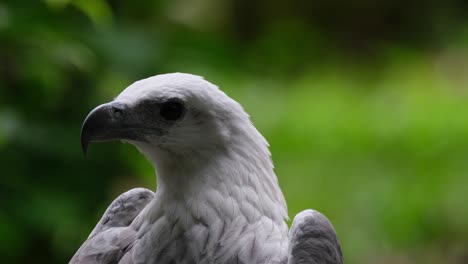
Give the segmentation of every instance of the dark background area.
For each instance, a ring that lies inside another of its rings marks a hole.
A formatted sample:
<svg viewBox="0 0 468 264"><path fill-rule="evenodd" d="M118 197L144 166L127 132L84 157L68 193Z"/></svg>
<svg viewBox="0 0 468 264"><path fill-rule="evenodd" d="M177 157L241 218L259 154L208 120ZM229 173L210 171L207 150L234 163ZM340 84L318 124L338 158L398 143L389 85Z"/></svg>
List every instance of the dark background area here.
<svg viewBox="0 0 468 264"><path fill-rule="evenodd" d="M79 138L81 122L94 106L110 100L134 81L157 74L171 72L187 72L201 75L216 84L246 108L257 127L270 142L277 173L288 203L290 218L305 208L315 208L326 214L334 224L341 239L346 263L468 263L468 207L466 201L468 190L468 2L459 0L435 1L346 1L340 0L324 1L209 0L141 1L68 0L25 1L3 0L0 4L0 189L0 263L66 263L85 239L108 205L119 194L138 185L155 190L154 170L132 146L116 143L92 145L87 158L81 152Z"/></svg>

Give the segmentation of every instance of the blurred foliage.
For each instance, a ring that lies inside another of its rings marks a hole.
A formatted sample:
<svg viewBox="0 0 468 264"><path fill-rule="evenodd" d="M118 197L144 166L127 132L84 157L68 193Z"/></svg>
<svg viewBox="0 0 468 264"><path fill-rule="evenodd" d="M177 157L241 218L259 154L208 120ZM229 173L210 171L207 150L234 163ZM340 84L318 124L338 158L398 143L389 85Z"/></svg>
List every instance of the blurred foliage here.
<svg viewBox="0 0 468 264"><path fill-rule="evenodd" d="M202 75L217 84L247 109L256 125L270 142L281 185L287 199L291 218L302 209L315 208L325 213L333 222L341 238L347 263L467 263L468 259L468 117L468 5L466 1L350 1L265 1L201 0L145 1L63 0L25 1L3 0L0 4L0 185L0 257L2 263L66 263L91 230L108 204L121 192L140 185L155 190L155 176L152 168L131 146L114 143L93 146L87 159L81 154L79 142L80 125L89 110L100 103L110 100L133 81L160 73L179 71Z"/></svg>

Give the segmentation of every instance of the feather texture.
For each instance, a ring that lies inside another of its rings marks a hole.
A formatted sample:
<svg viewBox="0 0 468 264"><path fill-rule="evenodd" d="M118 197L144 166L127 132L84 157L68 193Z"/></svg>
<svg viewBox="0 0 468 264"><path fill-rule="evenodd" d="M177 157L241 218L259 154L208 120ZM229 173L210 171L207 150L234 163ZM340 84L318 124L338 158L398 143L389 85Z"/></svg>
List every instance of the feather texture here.
<svg viewBox="0 0 468 264"><path fill-rule="evenodd" d="M139 116L131 112L125 113L133 118L130 122L134 128L144 122L145 127L153 127L157 133L138 134L139 140L123 139L137 147L140 151L154 166L157 172L158 186L155 193L142 189L132 190L122 195L113 202L87 240L72 259L70 263L146 263L151 264L182 263L217 263L221 264L242 263L248 264L263 263L328 263L339 264L343 262L322 262L339 257L330 256L327 250L339 248L333 228L316 213L305 212L296 217L288 241L287 214L286 203L274 172L267 141L252 124L248 116L239 104L227 96L214 85L197 76L186 74L167 74L153 77L137 82L125 89L115 100L119 105L125 105L127 109L138 109L143 102L152 102L156 105L174 98L184 103L187 112L182 120L170 123L158 121L151 109ZM337 249L330 254L341 253Z"/></svg>
<svg viewBox="0 0 468 264"><path fill-rule="evenodd" d="M126 192L113 201L106 211L103 216L87 239L71 260L70 263L87 263L91 264L106 263L118 263L122 256L131 249L136 239L137 231L129 227L135 218L153 198L154 193L144 188L137 188Z"/></svg>
<svg viewBox="0 0 468 264"><path fill-rule="evenodd" d="M313 210L305 210L297 215L294 220L289 235L289 245L288 264L343 264L343 259L341 249L336 233L331 223L324 215L317 211Z"/></svg>

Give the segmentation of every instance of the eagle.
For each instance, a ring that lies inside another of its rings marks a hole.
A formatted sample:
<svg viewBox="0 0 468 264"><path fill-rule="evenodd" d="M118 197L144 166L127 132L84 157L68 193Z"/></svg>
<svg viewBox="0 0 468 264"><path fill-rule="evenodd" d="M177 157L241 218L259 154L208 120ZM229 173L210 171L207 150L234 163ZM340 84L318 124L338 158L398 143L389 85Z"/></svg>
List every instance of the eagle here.
<svg viewBox="0 0 468 264"><path fill-rule="evenodd" d="M287 225L288 217L286 203L275 174L267 141L254 126L240 104L229 97L215 85L199 76L181 73L172 73L153 76L136 82L125 89L112 101L98 106L88 114L82 126L81 143L85 155L89 143L120 140L136 147L156 169L157 187L154 192L144 188L136 188L123 193L113 201L89 236L72 258L70 264L92 264L105 263L134 264L138 263L161 264L215 263L220 264L298 264L302 263L321 264L342 264L343 260L340 245L334 228L328 219L318 211L309 209L301 212L295 217L289 230Z"/></svg>

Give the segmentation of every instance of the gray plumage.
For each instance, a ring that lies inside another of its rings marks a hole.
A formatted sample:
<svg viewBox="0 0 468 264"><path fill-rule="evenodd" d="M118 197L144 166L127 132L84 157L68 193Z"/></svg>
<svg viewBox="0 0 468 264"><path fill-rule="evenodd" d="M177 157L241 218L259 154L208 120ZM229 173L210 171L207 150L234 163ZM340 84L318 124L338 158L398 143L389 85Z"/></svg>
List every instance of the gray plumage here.
<svg viewBox="0 0 468 264"><path fill-rule="evenodd" d="M333 227L326 217L316 211L306 210L296 216L288 236L286 204L273 169L267 142L255 128L241 106L212 84L197 76L186 74L167 74L153 77L137 82L125 89L113 102L99 106L88 115L82 127L82 145L86 152L88 142L97 141L122 140L135 145L157 170L158 187L155 193L141 188L131 190L118 197L109 207L95 228L69 263L83 263L158 263L235 263L342 264L343 260L339 243Z"/></svg>
<svg viewBox="0 0 468 264"><path fill-rule="evenodd" d="M341 249L337 236L333 227L329 220L324 215L317 211L313 210L304 210L295 217L289 233L289 247L288 264L343 264L343 259Z"/></svg>
<svg viewBox="0 0 468 264"><path fill-rule="evenodd" d="M130 225L135 218L154 197L154 193L149 190L142 188L137 188L126 192L113 201L105 212L103 216L85 242L75 254L70 263L118 263L125 253L131 249L136 239L137 230L131 228Z"/></svg>

